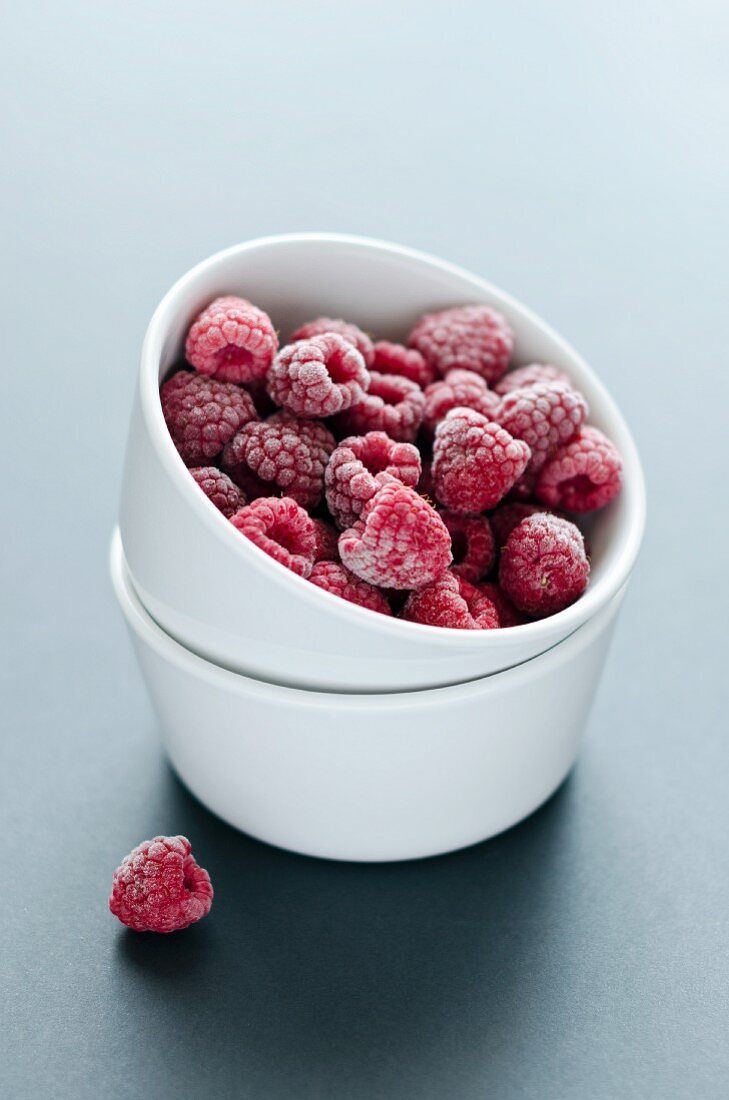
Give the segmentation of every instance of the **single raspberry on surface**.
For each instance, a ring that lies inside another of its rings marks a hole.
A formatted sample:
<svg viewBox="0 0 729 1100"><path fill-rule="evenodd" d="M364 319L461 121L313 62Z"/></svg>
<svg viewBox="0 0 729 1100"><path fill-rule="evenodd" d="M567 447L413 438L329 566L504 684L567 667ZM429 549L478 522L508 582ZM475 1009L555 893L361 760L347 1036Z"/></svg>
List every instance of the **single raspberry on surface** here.
<svg viewBox="0 0 729 1100"><path fill-rule="evenodd" d="M327 591L357 605L385 615L393 615L386 597L377 588L356 576L340 563L332 561L316 563L309 577L310 582Z"/></svg>
<svg viewBox="0 0 729 1100"><path fill-rule="evenodd" d="M504 395L515 389L525 388L536 383L559 382L572 386L571 380L565 372L549 364L533 363L509 371L495 384L494 389L497 394Z"/></svg>
<svg viewBox="0 0 729 1100"><path fill-rule="evenodd" d="M359 435L372 431L384 431L393 439L404 442L414 442L422 420L425 402L424 393L417 384L405 378L371 371L369 389L360 402L353 404L349 409L338 416L336 422L340 433L348 435Z"/></svg>
<svg viewBox="0 0 729 1100"><path fill-rule="evenodd" d="M590 569L581 532L573 523L548 513L539 513L522 520L511 533L501 555L499 571L499 582L505 594L519 610L538 618L549 616L572 604L584 591L587 585Z"/></svg>
<svg viewBox="0 0 729 1100"><path fill-rule="evenodd" d="M484 379L472 371L462 370L450 370L445 378L434 382L426 388L423 426L429 435L433 434L437 425L451 409L458 407L471 408L493 421L497 421L502 400L490 389Z"/></svg>
<svg viewBox="0 0 729 1100"><path fill-rule="evenodd" d="M524 615L516 609L498 584L494 582L482 582L477 585L479 591L490 599L496 610L501 628L506 628L521 625L527 621Z"/></svg>
<svg viewBox="0 0 729 1100"><path fill-rule="evenodd" d="M461 577L447 570L427 586L411 593L400 615L408 621L447 628L474 630L496 629L500 625L496 608L487 595Z"/></svg>
<svg viewBox="0 0 729 1100"><path fill-rule="evenodd" d="M484 305L473 304L426 314L418 321L409 336L408 345L421 352L427 362L443 377L453 368L472 370L491 383L497 381L506 371L513 350L514 334L506 319L494 309Z"/></svg>
<svg viewBox="0 0 729 1100"><path fill-rule="evenodd" d="M597 428L584 426L577 437L557 450L540 471L535 490L536 497L547 505L578 513L592 511L603 507L619 494L622 478L622 460L614 444Z"/></svg>
<svg viewBox="0 0 729 1100"><path fill-rule="evenodd" d="M287 412L278 412L265 421L248 424L230 442L223 451L222 468L250 499L271 495L276 491L293 498L305 508L312 509L321 502L324 490L324 470L337 442L325 425L317 421L298 418Z"/></svg>
<svg viewBox="0 0 729 1100"><path fill-rule="evenodd" d="M259 418L252 400L245 391L230 383L222 382L181 370L163 383L160 389L160 399L164 418L176 448L187 466L196 466L217 457L240 428Z"/></svg>
<svg viewBox="0 0 729 1100"><path fill-rule="evenodd" d="M524 519L535 514L550 511L548 506L531 502L509 501L500 505L489 517L497 548L503 548L512 530Z"/></svg>
<svg viewBox="0 0 729 1100"><path fill-rule="evenodd" d="M466 516L444 511L440 514L450 534L452 542L453 564L451 571L474 585L488 574L494 564L496 549L489 519L484 516Z"/></svg>
<svg viewBox="0 0 729 1100"><path fill-rule="evenodd" d="M208 872L199 866L192 855L190 842L183 836L158 836L139 845L126 856L114 873L109 904L110 911L126 926L138 932L168 933L183 929L205 917L210 910L213 898L213 890Z"/></svg>
<svg viewBox="0 0 729 1100"><path fill-rule="evenodd" d="M291 343L302 340L307 340L326 333L334 333L342 337L355 347L361 354L367 368L372 368L374 361L374 349L372 341L368 335L356 325L341 319L336 319L328 317L320 317L301 326L293 332L290 338Z"/></svg>
<svg viewBox="0 0 729 1100"><path fill-rule="evenodd" d="M387 341L380 341L374 344L374 356L373 369L379 373L397 375L408 379L414 382L423 389L436 379L436 371L425 360L419 351L413 348L408 348L403 345Z"/></svg>
<svg viewBox="0 0 729 1100"><path fill-rule="evenodd" d="M528 445L521 440L514 439L505 429L473 410L460 408L451 411L437 426L434 445L432 471L437 500L449 510L460 514L477 513L495 507L525 471L531 453Z"/></svg>
<svg viewBox="0 0 729 1100"><path fill-rule="evenodd" d="M439 514L414 490L393 479L384 484L366 505L356 523L339 536L339 549L342 563L360 578L377 587L397 589L414 589L429 583L449 565L451 560L451 538Z"/></svg>
<svg viewBox="0 0 729 1100"><path fill-rule="evenodd" d="M239 383L251 382L263 377L270 366L278 347L278 338L268 315L245 299L234 296L224 296L214 300L197 316L188 333L185 349L186 360L200 373L225 381Z"/></svg>
<svg viewBox="0 0 729 1100"><path fill-rule="evenodd" d="M196 483L210 500L226 518L230 518L237 510L246 504L245 496L226 474L213 466L191 468L190 473Z"/></svg>
<svg viewBox="0 0 729 1100"><path fill-rule="evenodd" d="M331 524L321 518L311 517L314 525L316 538L315 555L315 562L323 562L327 561L338 562L339 558L338 543L339 531Z"/></svg>
<svg viewBox="0 0 729 1100"><path fill-rule="evenodd" d="M276 561L298 575L306 578L310 575L315 560L317 541L313 520L296 501L289 497L271 497L257 499L231 516L231 523L252 542Z"/></svg>
<svg viewBox="0 0 729 1100"><path fill-rule="evenodd" d="M560 446L568 442L577 434L587 415L587 405L582 395L565 383L558 382L535 383L528 387L512 390L503 397L497 420L514 437L525 441L531 449L531 457L527 469L527 473L536 473Z"/></svg>
<svg viewBox="0 0 729 1100"><path fill-rule="evenodd" d="M336 333L326 333L285 346L278 354L267 374L267 389L272 400L297 416L318 418L335 415L362 400L369 385L369 374L361 354L352 344Z"/></svg>
<svg viewBox="0 0 729 1100"><path fill-rule="evenodd" d="M376 431L342 440L331 455L325 473L325 494L328 508L340 529L348 528L355 522L365 505L388 478L394 478L406 485L413 487L417 485L421 471L420 453L413 444L397 442L383 432Z"/></svg>

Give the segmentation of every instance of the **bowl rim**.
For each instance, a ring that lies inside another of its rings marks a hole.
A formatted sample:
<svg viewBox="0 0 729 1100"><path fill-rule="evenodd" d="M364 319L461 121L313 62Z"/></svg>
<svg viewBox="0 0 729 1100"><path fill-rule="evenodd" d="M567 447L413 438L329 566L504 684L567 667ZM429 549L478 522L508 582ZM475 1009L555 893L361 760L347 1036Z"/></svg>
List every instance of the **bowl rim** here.
<svg viewBox="0 0 729 1100"><path fill-rule="evenodd" d="M321 707L331 704L353 710L432 705L449 705L474 695L484 698L521 679L527 682L534 676L548 675L562 665L572 660L576 652L590 644L619 609L628 581L597 614L567 637L547 650L509 668L461 683L402 691L368 692L332 692L273 683L231 670L206 659L186 647L170 635L152 618L136 592L117 526L109 544L108 565L113 590L129 629L161 658L195 679L202 680L212 687L237 693L253 694L266 701L289 705L296 711L305 706Z"/></svg>
<svg viewBox="0 0 729 1100"><path fill-rule="evenodd" d="M622 413L596 373L559 333L520 301L474 273L425 252L375 238L328 232L302 232L267 236L244 241L209 256L183 274L164 295L151 318L143 341L139 374L139 399L148 437L171 482L204 525L250 568L276 577L283 590L320 608L325 600L333 617L396 638L451 644L457 642L460 648L490 649L507 644L552 644L556 629L566 638L593 615L624 585L635 564L644 534L646 509L644 476L637 448ZM624 470L623 493L629 485L629 514L623 525L622 546L603 576L571 606L547 618L496 631L467 631L421 624L375 613L325 591L293 573L241 535L195 485L166 428L159 396L159 365L166 335L176 317L178 298L219 265L240 254L262 250L280 249L314 244L369 253L382 253L453 275L481 290L500 306L538 328L560 348L561 353L575 365L577 372L586 374L598 395L600 407L619 425L621 437L619 444Z"/></svg>

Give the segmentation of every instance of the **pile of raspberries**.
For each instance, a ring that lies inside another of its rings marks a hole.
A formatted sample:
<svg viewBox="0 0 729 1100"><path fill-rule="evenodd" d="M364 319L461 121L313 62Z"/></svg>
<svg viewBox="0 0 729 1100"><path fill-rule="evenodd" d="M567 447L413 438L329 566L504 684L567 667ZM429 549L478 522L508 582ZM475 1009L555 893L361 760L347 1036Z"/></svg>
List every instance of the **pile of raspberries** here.
<svg viewBox="0 0 729 1100"><path fill-rule="evenodd" d="M505 318L484 304L465 305L423 315L403 344L373 340L355 324L322 316L299 327L283 348L268 315L245 299L227 295L212 302L195 319L186 338L186 363L160 386L162 410L173 441L197 485L240 533L281 564L322 589L372 611L422 624L469 630L507 628L556 613L578 599L588 585L589 567L583 536L571 518L604 507L620 491L622 463L614 444L587 421L587 402L563 371L549 364L532 363L509 370L515 337Z"/></svg>

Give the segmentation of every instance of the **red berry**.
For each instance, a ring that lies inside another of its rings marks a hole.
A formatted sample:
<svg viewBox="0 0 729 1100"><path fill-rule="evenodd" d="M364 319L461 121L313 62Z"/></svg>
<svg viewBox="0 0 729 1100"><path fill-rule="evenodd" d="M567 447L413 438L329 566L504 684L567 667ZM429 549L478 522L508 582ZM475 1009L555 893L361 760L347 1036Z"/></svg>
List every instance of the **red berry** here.
<svg viewBox="0 0 729 1100"><path fill-rule="evenodd" d="M622 475L622 461L614 444L596 428L586 425L575 439L558 449L540 471L535 491L538 499L551 507L558 507L567 511L581 513L601 508L616 496L620 490Z"/></svg>
<svg viewBox="0 0 729 1100"><path fill-rule="evenodd" d="M192 855L189 841L183 836L159 836L144 842L127 855L114 873L109 904L110 911L126 926L138 932L168 933L183 929L207 915L212 905L213 890L208 872L199 866Z"/></svg>
<svg viewBox="0 0 729 1100"><path fill-rule="evenodd" d="M477 586L479 591L490 599L496 609L500 626L506 628L521 625L526 621L525 616L517 610L497 583L491 582L482 582Z"/></svg>
<svg viewBox="0 0 729 1100"><path fill-rule="evenodd" d="M568 375L557 367L548 364L534 363L510 371L499 380L494 387L495 392L501 395L505 395L513 390L527 387L536 383L553 382L560 382L571 386L571 381Z"/></svg>
<svg viewBox="0 0 729 1100"><path fill-rule="evenodd" d="M529 502L515 501L509 501L499 506L490 516L491 527L494 535L497 548L503 548L512 530L524 519L535 514L550 511L547 506Z"/></svg>
<svg viewBox="0 0 729 1100"><path fill-rule="evenodd" d="M522 520L511 533L501 555L499 574L499 582L505 594L518 609L539 618L556 613L574 602L586 589L590 569L581 532L573 523L548 513L540 513Z"/></svg>
<svg viewBox="0 0 729 1100"><path fill-rule="evenodd" d="M444 511L441 516L451 536L453 557L452 572L473 584L479 581L489 573L495 561L495 544L489 520L484 516L468 516L458 515L452 512Z"/></svg>
<svg viewBox="0 0 729 1100"><path fill-rule="evenodd" d="M228 518L246 503L244 495L228 476L216 468L217 467L198 467L190 469L190 473L197 484L214 505Z"/></svg>
<svg viewBox="0 0 729 1100"><path fill-rule="evenodd" d="M332 454L325 472L325 488L327 505L335 521L341 529L349 528L356 520L367 502L375 493L384 481L394 478L411 487L416 486L421 472L420 454L414 445L393 440L386 433L377 431L358 437L348 437L339 444Z"/></svg>
<svg viewBox="0 0 729 1100"><path fill-rule="evenodd" d="M408 340L409 345L421 352L427 362L443 377L452 368L470 369L490 382L498 380L506 371L513 349L514 335L506 319L498 312L485 305L477 304L457 307L424 315L415 325Z"/></svg>
<svg viewBox="0 0 729 1100"><path fill-rule="evenodd" d="M369 385L369 375L362 356L354 346L336 333L326 333L285 346L277 355L268 373L267 380L268 393L272 400L298 416L318 418L334 415L361 401Z"/></svg>
<svg viewBox="0 0 729 1100"><path fill-rule="evenodd" d="M219 380L240 383L251 382L264 376L272 362L278 346L278 338L268 315L245 299L233 296L225 296L216 299L201 312L191 326L186 341L185 354L189 363L202 374L213 376Z"/></svg>
<svg viewBox="0 0 729 1100"><path fill-rule="evenodd" d="M315 562L334 561L339 561L338 542L339 533L333 525L320 518L312 517L312 522L315 528L316 541L315 554Z"/></svg>
<svg viewBox="0 0 729 1100"><path fill-rule="evenodd" d="M326 317L320 317L301 326L291 335L290 342L305 340L327 333L336 333L355 346L362 356L367 367L372 368L374 361L374 348L370 337L356 325L343 320Z"/></svg>
<svg viewBox="0 0 729 1100"><path fill-rule="evenodd" d="M551 382L547 383L535 383L529 387L513 390L503 397L497 421L514 437L525 441L532 450L527 472L535 474L561 445L567 443L577 434L587 415L587 405L582 395L565 383Z"/></svg>
<svg viewBox="0 0 729 1100"><path fill-rule="evenodd" d="M195 466L217 457L227 443L243 425L258 418L254 405L249 395L237 386L180 370L160 387L160 399L164 418L173 441L184 462L189 466Z"/></svg>
<svg viewBox="0 0 729 1100"><path fill-rule="evenodd" d="M312 583L329 592L357 605L390 616L392 612L386 597L375 587L360 579L338 562L326 561L315 564L309 579Z"/></svg>
<svg viewBox="0 0 729 1100"><path fill-rule="evenodd" d="M381 341L374 344L374 356L373 369L382 374L391 374L404 377L414 382L423 389L430 383L434 381L436 374L435 370L427 364L420 352L400 344L387 341Z"/></svg>
<svg viewBox="0 0 729 1100"><path fill-rule="evenodd" d="M476 513L495 507L524 472L531 453L528 445L520 440L516 440L504 429L473 410L460 408L451 410L437 428L434 445L432 472L437 498L447 509L459 513Z"/></svg>
<svg viewBox="0 0 729 1100"><path fill-rule="evenodd" d="M490 420L498 422L501 400L488 386L484 379L472 371L462 370L452 370L441 380L434 382L426 388L423 425L429 435L433 434L438 424L451 409L458 407L472 408Z"/></svg>
<svg viewBox="0 0 729 1100"><path fill-rule="evenodd" d="M336 442L329 430L319 421L297 418L286 412L278 412L265 421L247 425L224 449L222 461L222 468L250 499L270 495L274 490L291 497L306 508L314 508L322 501L324 486L324 471Z"/></svg>
<svg viewBox="0 0 729 1100"><path fill-rule="evenodd" d="M372 431L384 431L393 439L405 442L413 442L417 435L423 416L425 397L419 386L405 378L394 375L386 375L373 371L370 375L370 383L368 391L361 400L337 417L337 425L340 432L349 435L359 435Z"/></svg>
<svg viewBox="0 0 729 1100"><path fill-rule="evenodd" d="M434 581L410 595L400 616L408 621L440 627L471 630L482 629L494 629L499 627L498 614L492 601L477 588L450 571L445 571Z"/></svg>
<svg viewBox="0 0 729 1100"><path fill-rule="evenodd" d="M447 528L438 514L415 490L393 480L382 486L366 505L355 524L339 536L339 550L343 564L362 579L375 586L397 589L414 589L429 583L447 567L451 560L451 541Z"/></svg>
<svg viewBox="0 0 729 1100"><path fill-rule="evenodd" d="M276 561L298 575L304 577L309 577L315 560L317 539L313 520L296 501L289 497L258 498L231 516L231 523L252 542Z"/></svg>

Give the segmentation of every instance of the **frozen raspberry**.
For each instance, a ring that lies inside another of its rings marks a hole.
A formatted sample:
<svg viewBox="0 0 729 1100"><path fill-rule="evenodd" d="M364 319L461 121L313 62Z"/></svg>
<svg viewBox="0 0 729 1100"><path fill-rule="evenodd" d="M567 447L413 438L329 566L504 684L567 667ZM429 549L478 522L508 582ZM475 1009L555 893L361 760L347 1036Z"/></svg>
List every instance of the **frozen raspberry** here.
<svg viewBox="0 0 729 1100"><path fill-rule="evenodd" d="M222 382L180 370L160 387L160 398L164 418L173 441L184 462L189 466L194 466L218 456L226 444L244 424L258 419L253 402L246 392L233 384Z"/></svg>
<svg viewBox="0 0 729 1100"><path fill-rule="evenodd" d="M529 446L521 440L516 440L504 429L473 410L460 408L451 410L437 428L434 446L432 471L437 499L449 510L459 513L477 513L495 507L525 470L530 454Z"/></svg>
<svg viewBox="0 0 729 1100"><path fill-rule="evenodd" d="M501 555L499 574L499 582L508 599L520 610L534 617L540 618L556 613L574 602L584 591L587 585L590 567L585 551L582 534L573 523L548 513L540 513L524 519L511 533Z"/></svg>
<svg viewBox="0 0 729 1100"><path fill-rule="evenodd" d="M222 461L222 468L250 499L271 495L275 490L293 498L305 508L314 508L322 501L324 486L324 470L337 441L321 422L297 418L286 412L278 412L265 421L247 425L224 449Z"/></svg>
<svg viewBox="0 0 729 1100"><path fill-rule="evenodd" d="M524 519L535 514L551 511L546 505L516 501L509 501L504 503L489 517L497 548L503 548L512 530Z"/></svg>
<svg viewBox="0 0 729 1100"><path fill-rule="evenodd" d="M387 341L381 341L374 344L374 356L373 369L382 374L390 374L404 377L414 382L423 389L437 378L435 370L427 364L420 352L400 344Z"/></svg>
<svg viewBox="0 0 729 1100"><path fill-rule="evenodd" d="M339 550L343 564L363 580L378 587L398 589L414 589L429 583L447 567L451 560L451 542L449 533L437 512L413 489L394 480L383 485L365 507L354 525L339 536Z"/></svg>
<svg viewBox="0 0 729 1100"><path fill-rule="evenodd" d="M139 845L127 855L114 873L109 904L110 911L126 926L138 932L168 933L183 929L205 917L210 910L213 898L213 890L208 872L199 866L192 855L190 842L183 836L158 836Z"/></svg>
<svg viewBox="0 0 729 1100"><path fill-rule="evenodd" d="M374 349L372 339L356 325L343 320L326 317L320 317L301 326L291 335L290 342L305 340L327 333L335 333L342 337L357 348L362 356L367 367L372 368L374 361Z"/></svg>
<svg viewBox="0 0 729 1100"><path fill-rule="evenodd" d="M580 513L602 508L617 495L620 489L622 476L622 461L616 447L604 434L594 427L585 426L575 439L560 448L541 469L536 487L536 497L549 506Z"/></svg>
<svg viewBox="0 0 729 1100"><path fill-rule="evenodd" d="M385 615L391 615L392 611L386 598L377 588L360 579L338 562L326 561L315 565L309 578L310 582L327 591L357 605Z"/></svg>
<svg viewBox="0 0 729 1100"><path fill-rule="evenodd" d="M327 505L339 528L345 529L353 525L365 506L384 481L394 477L404 484L413 487L417 485L421 470L420 455L416 447L408 443L400 443L390 438L386 433L377 431L344 439L333 452L325 472L325 488Z"/></svg>
<svg viewBox="0 0 729 1100"><path fill-rule="evenodd" d="M441 380L434 382L426 388L423 425L429 435L433 434L437 425L451 409L458 407L472 408L490 420L498 420L498 416L501 400L493 391L489 390L488 385L481 376L466 370L452 370Z"/></svg>
<svg viewBox="0 0 729 1100"><path fill-rule="evenodd" d="M192 324L186 340L185 353L188 362L201 373L227 382L246 383L263 377L271 364L278 346L278 339L268 315L245 299L233 296L224 296L216 299L201 312Z"/></svg>
<svg viewBox="0 0 729 1100"><path fill-rule="evenodd" d="M214 505L228 518L246 503L244 495L228 476L216 468L208 466L189 469L190 473L197 484Z"/></svg>
<svg viewBox="0 0 729 1100"><path fill-rule="evenodd" d="M339 533L335 527L323 519L312 517L312 521L314 525L316 538L315 557L315 562L332 562L339 561L338 542Z"/></svg>
<svg viewBox="0 0 729 1100"><path fill-rule="evenodd" d="M314 564L317 544L316 531L312 519L296 501L289 497L258 498L231 516L231 523L252 542L276 561L301 577L308 577Z"/></svg>
<svg viewBox="0 0 729 1100"><path fill-rule="evenodd" d="M494 387L495 392L501 395L505 395L513 390L527 387L536 383L555 382L564 383L571 386L571 381L568 375L557 367L548 364L535 363L509 371Z"/></svg>
<svg viewBox="0 0 729 1100"><path fill-rule="evenodd" d="M340 433L357 435L372 431L384 431L393 439L405 442L413 442L417 435L423 416L425 397L419 386L405 378L394 375L386 375L373 371L370 375L369 389L361 401L353 405L336 419Z"/></svg>
<svg viewBox="0 0 729 1100"><path fill-rule="evenodd" d="M443 377L453 368L472 370L491 383L497 381L506 371L513 349L514 335L506 319L498 312L485 305L476 304L452 308L424 315L415 325L408 340L409 345L421 352L428 363Z"/></svg>
<svg viewBox="0 0 729 1100"><path fill-rule="evenodd" d="M503 397L498 421L511 435L526 442L532 451L527 473L536 473L560 446L568 442L577 434L587 415L587 405L582 395L565 383L551 382L547 383L535 383L529 387L513 390Z"/></svg>
<svg viewBox="0 0 729 1100"><path fill-rule="evenodd" d="M484 516L465 516L446 511L440 514L451 536L453 559L452 572L474 585L489 573L495 561L495 544L489 520Z"/></svg>
<svg viewBox="0 0 729 1100"><path fill-rule="evenodd" d="M355 346L335 333L326 333L285 346L277 355L268 373L267 380L268 393L272 400L296 415L313 418L332 416L361 401L369 385L369 375L362 356Z"/></svg>
<svg viewBox="0 0 729 1100"><path fill-rule="evenodd" d="M496 608L500 627L505 628L521 625L526 622L525 616L515 608L511 601L507 598L498 584L493 582L482 582L477 587L480 592L488 597Z"/></svg>
<svg viewBox="0 0 729 1100"><path fill-rule="evenodd" d="M441 627L472 630L498 628L500 624L495 606L488 596L462 578L446 570L433 582L410 595L400 616L412 622Z"/></svg>

